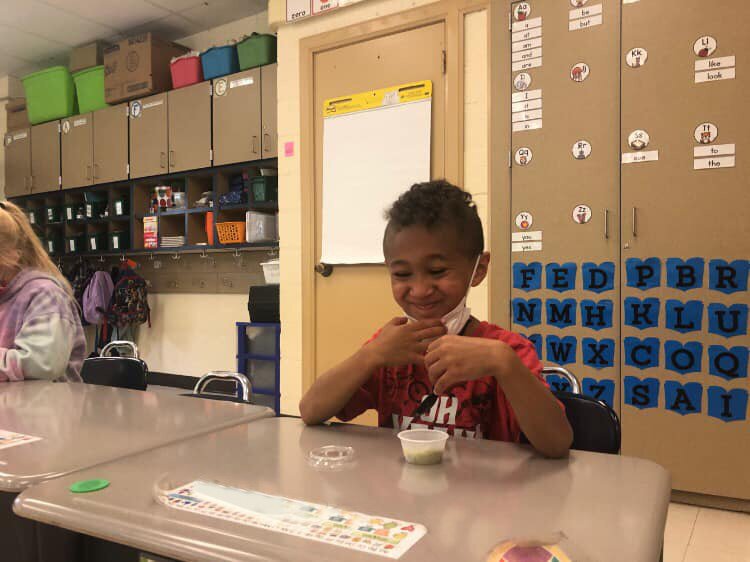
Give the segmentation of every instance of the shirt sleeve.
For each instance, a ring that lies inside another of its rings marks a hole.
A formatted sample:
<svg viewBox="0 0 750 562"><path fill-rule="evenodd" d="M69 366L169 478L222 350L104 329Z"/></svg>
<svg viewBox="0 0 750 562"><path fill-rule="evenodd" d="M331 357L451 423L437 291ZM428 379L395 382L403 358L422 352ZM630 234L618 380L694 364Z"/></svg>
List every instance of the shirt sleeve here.
<svg viewBox="0 0 750 562"><path fill-rule="evenodd" d="M74 344L75 328L59 314L42 315L26 319L15 338L12 348L0 348L0 381L15 381L31 378L54 380L64 376Z"/></svg>

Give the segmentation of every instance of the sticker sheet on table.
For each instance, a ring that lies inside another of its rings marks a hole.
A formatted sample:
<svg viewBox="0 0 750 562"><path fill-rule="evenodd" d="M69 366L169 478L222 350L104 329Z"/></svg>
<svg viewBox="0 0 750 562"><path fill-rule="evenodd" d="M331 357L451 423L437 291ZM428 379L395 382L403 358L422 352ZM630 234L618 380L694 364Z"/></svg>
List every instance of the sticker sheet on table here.
<svg viewBox="0 0 750 562"><path fill-rule="evenodd" d="M681 415L703 414L728 422L746 420L749 394L746 389L703 385L689 378L703 372L725 382L748 378L748 347L743 345L708 345L698 340L706 333L726 338L729 344L732 338L748 334L748 260L695 257L647 258L626 259L624 285L641 293L623 298L623 325L643 333L639 337L632 333L623 338L623 391L625 404L641 409L661 407ZM613 327L614 302L610 299L564 298L535 298L534 292L543 289L563 294L577 289L579 275L582 291L600 294L614 290L616 269L614 262L594 263L552 262L545 264L537 262L513 263L513 288L529 294L512 299L513 323L529 328L546 325L563 331L562 335L531 333L525 335L534 345L538 355L546 363L564 366L578 363L599 370L614 367L617 350L614 338L564 336L564 329L579 326L596 331ZM613 380L585 377L582 382L583 392L590 395L596 394L607 403L613 403L615 384ZM665 298L648 295L665 287L689 295L692 290L708 288L708 298ZM686 341L649 336L649 330L659 327L683 335L694 336ZM738 303L712 302L711 291L725 295L737 295ZM565 379L552 375L547 380L556 391L570 388ZM649 369L661 369L662 379L646 375Z"/></svg>

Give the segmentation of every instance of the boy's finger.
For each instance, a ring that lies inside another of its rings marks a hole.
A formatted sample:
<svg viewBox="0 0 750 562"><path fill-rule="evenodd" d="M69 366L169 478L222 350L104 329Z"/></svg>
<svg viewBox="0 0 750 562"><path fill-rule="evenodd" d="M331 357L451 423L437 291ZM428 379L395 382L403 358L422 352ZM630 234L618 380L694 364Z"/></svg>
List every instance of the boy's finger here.
<svg viewBox="0 0 750 562"><path fill-rule="evenodd" d="M415 332L415 335L418 339L423 340L438 338L446 334L446 330L444 326L440 325L435 327L425 328Z"/></svg>
<svg viewBox="0 0 750 562"><path fill-rule="evenodd" d="M412 322L410 326L413 330L418 331L431 328L440 327L444 325L440 319L432 319L430 320L420 320Z"/></svg>
<svg viewBox="0 0 750 562"><path fill-rule="evenodd" d="M443 376L446 371L445 367L439 360L428 367L428 376L430 380L433 385Z"/></svg>
<svg viewBox="0 0 750 562"><path fill-rule="evenodd" d="M449 389L460 381L450 372L446 372L433 383L433 392L438 395L446 393Z"/></svg>
<svg viewBox="0 0 750 562"><path fill-rule="evenodd" d="M408 323L408 318L404 317L395 317L388 323L395 326L403 325Z"/></svg>

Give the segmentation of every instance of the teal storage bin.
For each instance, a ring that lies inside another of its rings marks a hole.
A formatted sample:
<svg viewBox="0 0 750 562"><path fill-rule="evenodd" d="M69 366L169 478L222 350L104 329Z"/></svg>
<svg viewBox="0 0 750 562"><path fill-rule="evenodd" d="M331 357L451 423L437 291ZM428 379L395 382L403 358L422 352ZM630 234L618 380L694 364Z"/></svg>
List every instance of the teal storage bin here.
<svg viewBox="0 0 750 562"><path fill-rule="evenodd" d="M109 106L105 103L104 82L104 66L100 65L77 72L73 74L73 78L75 85L77 101L80 113L85 113L94 111Z"/></svg>
<svg viewBox="0 0 750 562"><path fill-rule="evenodd" d="M244 70L276 62L277 54L277 41L275 35L254 33L237 44L237 50L240 70Z"/></svg>
<svg viewBox="0 0 750 562"><path fill-rule="evenodd" d="M263 176L252 178L252 200L255 202L265 202L276 201L278 198L278 176Z"/></svg>
<svg viewBox="0 0 750 562"><path fill-rule="evenodd" d="M73 80L67 68L63 66L56 66L26 76L22 80L26 96L27 109L29 121L33 125L71 116L76 112Z"/></svg>
<svg viewBox="0 0 750 562"><path fill-rule="evenodd" d="M226 45L228 46L214 47L209 49L201 54L201 62L204 80L207 80L235 73L239 71L239 66L236 45Z"/></svg>

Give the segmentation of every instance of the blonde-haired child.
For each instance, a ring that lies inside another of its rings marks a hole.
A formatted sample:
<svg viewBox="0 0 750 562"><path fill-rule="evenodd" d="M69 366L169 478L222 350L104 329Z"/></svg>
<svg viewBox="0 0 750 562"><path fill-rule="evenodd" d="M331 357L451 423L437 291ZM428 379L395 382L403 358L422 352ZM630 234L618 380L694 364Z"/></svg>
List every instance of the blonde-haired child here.
<svg viewBox="0 0 750 562"><path fill-rule="evenodd" d="M21 209L8 201L0 201L0 382L22 380L28 378L56 380L80 381L80 372L86 351L86 344L78 310L70 285L50 259Z"/></svg>

